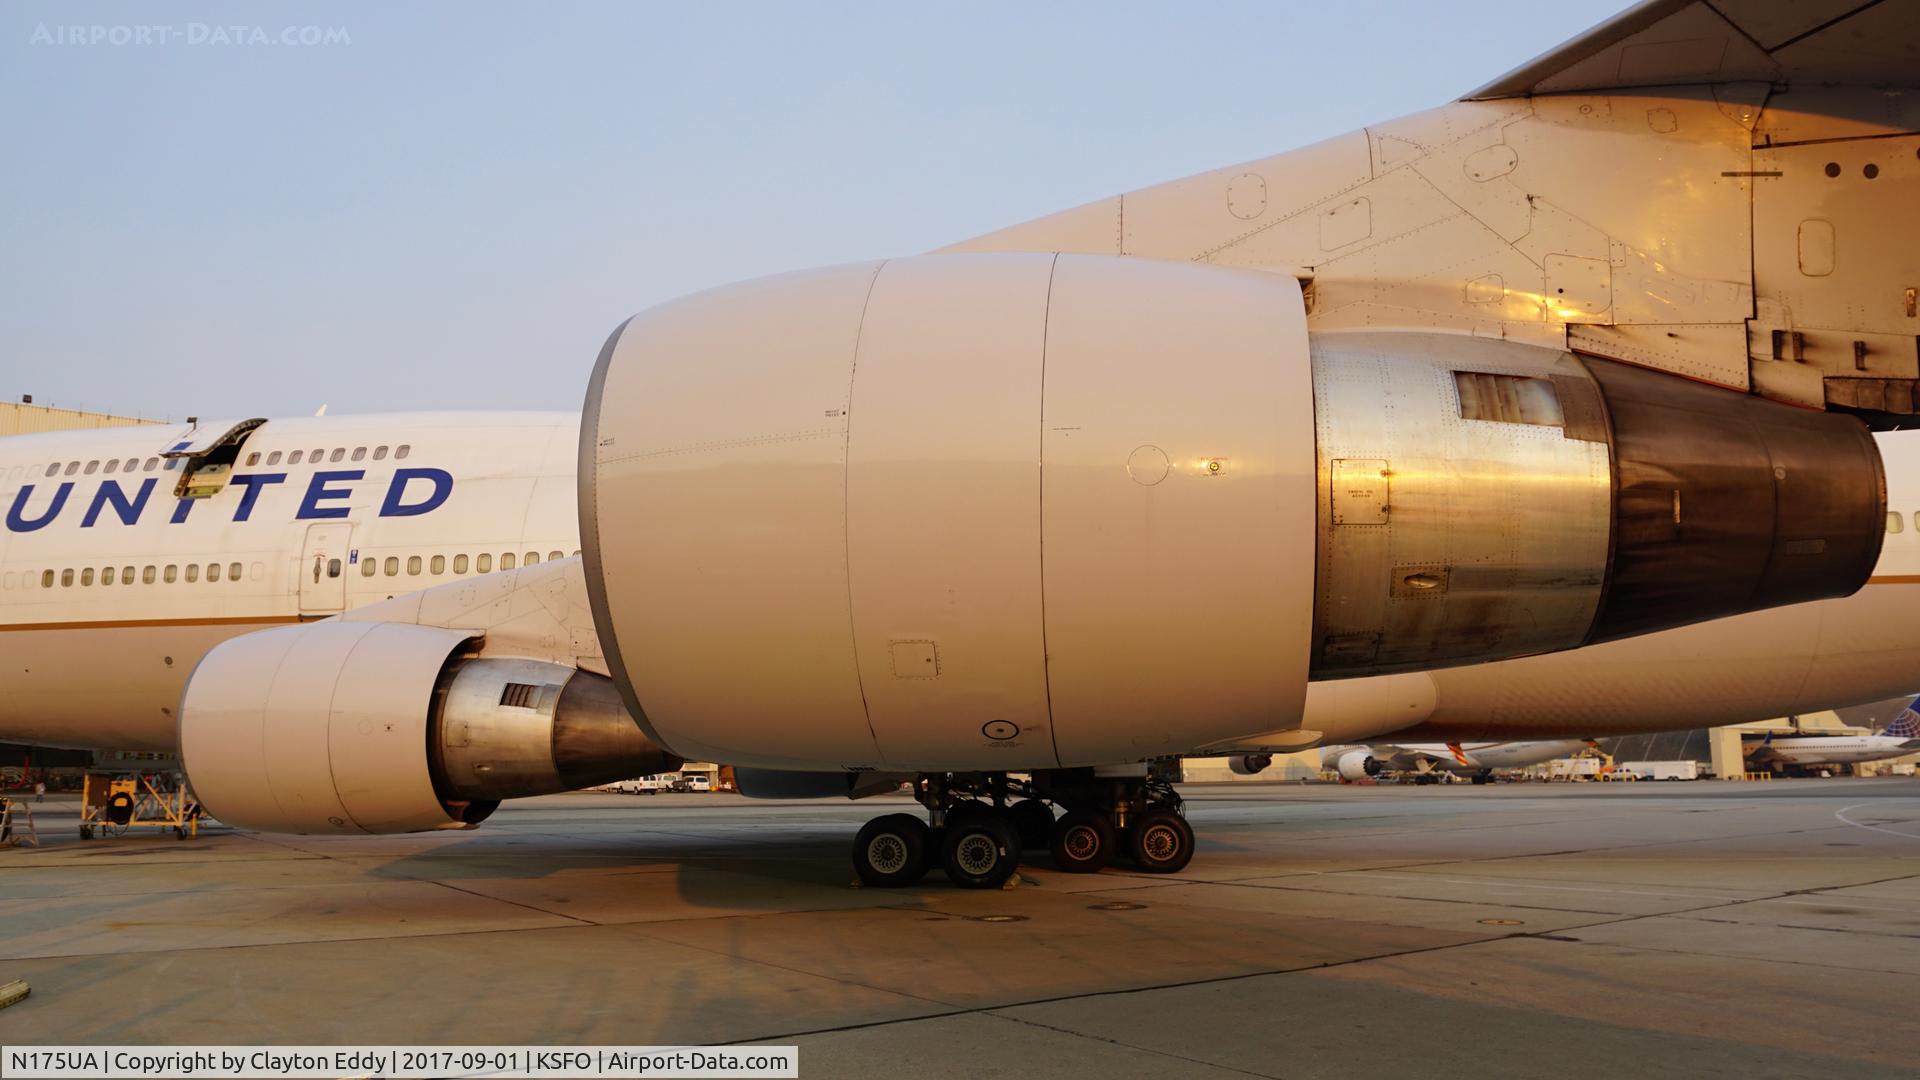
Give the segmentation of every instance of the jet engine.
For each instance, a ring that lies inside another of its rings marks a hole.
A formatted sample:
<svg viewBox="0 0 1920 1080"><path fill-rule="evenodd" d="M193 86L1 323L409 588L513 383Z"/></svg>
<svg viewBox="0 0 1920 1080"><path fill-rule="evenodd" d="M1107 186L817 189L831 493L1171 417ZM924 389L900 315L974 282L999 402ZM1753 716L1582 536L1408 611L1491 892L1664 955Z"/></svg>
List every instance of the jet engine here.
<svg viewBox="0 0 1920 1080"><path fill-rule="evenodd" d="M1299 725L1307 679L1414 670L1551 651L1764 607L1846 594L1863 584L1880 550L1885 495L1877 450L1862 424L1551 348L1433 332L1307 333L1305 293L1294 276L1143 259L997 252L936 255L806 272L733 285L674 301L628 320L603 348L585 404L579 477L586 582L610 668L629 709L658 743L695 757L785 770L1015 770L1135 761Z"/></svg>
<svg viewBox="0 0 1920 1080"><path fill-rule="evenodd" d="M1384 765L1367 750L1360 749L1343 752L1335 760L1335 770L1343 781L1353 782L1376 777L1384 770Z"/></svg>
<svg viewBox="0 0 1920 1080"><path fill-rule="evenodd" d="M1229 770L1236 775L1250 776L1259 774L1272 765L1272 755L1264 753L1231 755L1228 760Z"/></svg>
<svg viewBox="0 0 1920 1080"><path fill-rule="evenodd" d="M182 759L196 795L209 813L227 824L287 833L388 833L476 825L505 799L558 792L677 768L681 762L652 744L630 718L609 678L566 666L537 660L475 656L472 632L400 623L331 621L246 634L215 647L196 667L183 693L179 724Z"/></svg>

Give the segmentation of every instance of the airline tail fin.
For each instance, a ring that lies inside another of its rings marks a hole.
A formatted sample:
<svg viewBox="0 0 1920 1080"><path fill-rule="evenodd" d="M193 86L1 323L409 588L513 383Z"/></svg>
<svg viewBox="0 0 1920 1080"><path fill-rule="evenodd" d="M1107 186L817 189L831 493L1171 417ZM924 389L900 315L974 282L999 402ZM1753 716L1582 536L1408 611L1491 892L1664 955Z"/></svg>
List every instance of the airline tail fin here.
<svg viewBox="0 0 1920 1080"><path fill-rule="evenodd" d="M1885 730L1883 734L1910 739L1920 737L1920 711L1916 711L1916 706L1920 706L1920 698L1915 698Z"/></svg>

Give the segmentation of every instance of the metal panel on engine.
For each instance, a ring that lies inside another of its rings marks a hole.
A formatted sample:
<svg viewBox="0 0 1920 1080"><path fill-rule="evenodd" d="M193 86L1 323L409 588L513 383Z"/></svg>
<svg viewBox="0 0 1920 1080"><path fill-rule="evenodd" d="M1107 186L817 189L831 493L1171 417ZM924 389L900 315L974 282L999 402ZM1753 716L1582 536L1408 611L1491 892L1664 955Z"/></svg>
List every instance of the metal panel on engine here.
<svg viewBox="0 0 1920 1080"><path fill-rule="evenodd" d="M1051 256L989 254L890 262L875 281L862 325L853 387L848 448L846 557L862 689L881 757L889 766L933 769L1002 767L1012 759L1052 758L1041 607L1040 464L1041 380Z"/></svg>
<svg viewBox="0 0 1920 1080"><path fill-rule="evenodd" d="M1198 270L1179 264L1062 255L1055 272L1048 317L1042 457L1046 643L1055 739L1062 765L1102 763L1180 751L1198 743L1297 725L1304 699L1313 589L1314 431L1304 307L1298 283L1288 276Z"/></svg>

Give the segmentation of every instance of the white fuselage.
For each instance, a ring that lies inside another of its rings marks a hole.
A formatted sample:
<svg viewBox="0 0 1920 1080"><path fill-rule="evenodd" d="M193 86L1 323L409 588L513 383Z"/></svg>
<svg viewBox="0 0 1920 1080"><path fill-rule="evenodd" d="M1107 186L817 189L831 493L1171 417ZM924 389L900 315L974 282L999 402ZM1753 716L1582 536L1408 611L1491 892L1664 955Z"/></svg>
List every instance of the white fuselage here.
<svg viewBox="0 0 1920 1080"><path fill-rule="evenodd" d="M406 593L575 551L578 418L571 414L497 412L402 414L270 421L248 436L227 488L181 510L171 491L180 474L159 464L158 454L183 440L184 426L136 427L0 438L0 646L0 741L108 749L172 751L180 690L197 661L220 642L263 626L322 618ZM1872 582L1851 597L1772 610L1567 652L1421 673L1312 683L1304 727L1324 732L1323 744L1378 742L1390 734L1437 743L1496 738L1532 742L1712 725L1880 700L1914 690L1920 672L1920 434L1879 436L1899 531L1890 532ZM420 470L443 471L446 496L431 507L439 487ZM1479 767L1508 767L1473 747ZM417 472L395 489L402 468Z"/></svg>
<svg viewBox="0 0 1920 1080"><path fill-rule="evenodd" d="M1776 762L1793 765L1853 764L1885 760L1920 753L1920 740L1895 736L1870 735L1866 736L1784 736L1765 741L1748 740L1743 745L1743 752L1757 762Z"/></svg>
<svg viewBox="0 0 1920 1080"><path fill-rule="evenodd" d="M226 488L205 499L174 498L182 467L159 456L188 438L186 425L159 425L16 436L0 444L0 682L0 740L59 746L164 751L176 748L175 712L182 686L198 660L221 641L267 625L315 619L464 577L575 553L578 547L574 481L579 417L565 413L479 412L400 414L273 420L247 435Z"/></svg>
<svg viewBox="0 0 1920 1080"><path fill-rule="evenodd" d="M1399 771L1446 772L1469 775L1496 769L1521 768L1576 754L1587 745L1582 739L1447 743L1384 743L1323 747L1320 752L1323 768L1333 768L1342 755L1363 750L1390 769Z"/></svg>

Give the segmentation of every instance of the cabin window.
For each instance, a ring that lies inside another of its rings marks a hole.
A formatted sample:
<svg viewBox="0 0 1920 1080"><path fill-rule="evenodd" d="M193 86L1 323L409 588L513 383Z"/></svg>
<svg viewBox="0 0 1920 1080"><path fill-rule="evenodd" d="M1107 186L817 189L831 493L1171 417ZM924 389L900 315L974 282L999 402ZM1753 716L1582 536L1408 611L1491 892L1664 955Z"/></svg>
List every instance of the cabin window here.
<svg viewBox="0 0 1920 1080"><path fill-rule="evenodd" d="M287 460L290 465L296 465L301 463L305 452L301 450L296 450L291 452Z"/></svg>
<svg viewBox="0 0 1920 1080"><path fill-rule="evenodd" d="M81 465L78 461L68 463L64 471L66 475L74 475Z"/></svg>
<svg viewBox="0 0 1920 1080"><path fill-rule="evenodd" d="M541 562L540 553L536 551L530 551L525 554L522 564L524 566L531 566Z"/></svg>
<svg viewBox="0 0 1920 1080"><path fill-rule="evenodd" d="M464 554L459 554L454 557L453 562L453 572L458 575L467 573L469 562L468 556Z"/></svg>
<svg viewBox="0 0 1920 1080"><path fill-rule="evenodd" d="M351 460L355 462L363 461L368 451L366 447L356 447L351 454Z"/></svg>
<svg viewBox="0 0 1920 1080"><path fill-rule="evenodd" d="M435 575L440 575L445 573L446 558L442 555L436 555L432 557L430 564L430 572Z"/></svg>
<svg viewBox="0 0 1920 1080"><path fill-rule="evenodd" d="M384 561L384 572L386 576L398 576L400 566L398 558L389 556Z"/></svg>
<svg viewBox="0 0 1920 1080"><path fill-rule="evenodd" d="M83 587L90 586L94 583L94 570L91 568L84 568L81 572L80 579L80 583Z"/></svg>
<svg viewBox="0 0 1920 1080"><path fill-rule="evenodd" d="M50 569L43 571L41 582L43 588L52 588L55 581L55 572Z"/></svg>
<svg viewBox="0 0 1920 1080"><path fill-rule="evenodd" d="M549 561L556 561L565 557L563 552L557 550L549 552L548 557Z"/></svg>
<svg viewBox="0 0 1920 1080"><path fill-rule="evenodd" d="M177 565L169 564L164 567L163 576L164 583L175 583L178 576L178 570Z"/></svg>
<svg viewBox="0 0 1920 1080"><path fill-rule="evenodd" d="M272 452L268 455L267 462L268 466L278 465L282 459L282 452L277 450Z"/></svg>
<svg viewBox="0 0 1920 1080"><path fill-rule="evenodd" d="M1902 532L1904 527L1902 514L1896 512L1888 512L1886 516L1886 531L1890 534L1897 534Z"/></svg>
<svg viewBox="0 0 1920 1080"><path fill-rule="evenodd" d="M124 585L130 585L134 583L135 571L135 567L131 566L124 566L121 572L121 583Z"/></svg>
<svg viewBox="0 0 1920 1080"><path fill-rule="evenodd" d="M1914 521L1914 526L1916 531L1920 531L1920 511L1915 511L1913 515Z"/></svg>
<svg viewBox="0 0 1920 1080"><path fill-rule="evenodd" d="M408 457L410 453L410 444L399 444L394 451L394 457L397 459L404 459Z"/></svg>
<svg viewBox="0 0 1920 1080"><path fill-rule="evenodd" d="M362 573L362 577L373 577L377 573L378 567L378 560L373 558L366 558L361 561Z"/></svg>
<svg viewBox="0 0 1920 1080"><path fill-rule="evenodd" d="M200 568L198 564L186 564L185 569L184 580L188 583L196 583L199 579Z"/></svg>
<svg viewBox="0 0 1920 1080"><path fill-rule="evenodd" d="M148 565L143 568L142 575L142 582L149 585L155 583L157 574L156 567L152 565Z"/></svg>
<svg viewBox="0 0 1920 1080"><path fill-rule="evenodd" d="M74 583L74 570L70 569L64 569L61 573L61 586L64 588L71 587Z"/></svg>
<svg viewBox="0 0 1920 1080"><path fill-rule="evenodd" d="M210 583L219 582L222 577L222 565L217 563L207 564L206 573L206 580Z"/></svg>
<svg viewBox="0 0 1920 1080"><path fill-rule="evenodd" d="M336 448L330 453L329 462L339 462L343 460L345 453L344 448Z"/></svg>
<svg viewBox="0 0 1920 1080"><path fill-rule="evenodd" d="M313 449L308 456L308 460L310 464L318 464L323 462L325 453L324 449Z"/></svg>
<svg viewBox="0 0 1920 1080"><path fill-rule="evenodd" d="M510 552L508 553L503 553L500 559L500 569L504 571L514 569L516 556Z"/></svg>
<svg viewBox="0 0 1920 1080"><path fill-rule="evenodd" d="M476 572L483 574L491 572L493 559L491 553L482 553L476 557L475 564Z"/></svg>
<svg viewBox="0 0 1920 1080"><path fill-rule="evenodd" d="M118 459L110 459L105 464L104 473L109 474L117 472L120 463Z"/></svg>
<svg viewBox="0 0 1920 1080"><path fill-rule="evenodd" d="M145 461L142 472L153 472L158 468L159 458L149 458Z"/></svg>
<svg viewBox="0 0 1920 1080"><path fill-rule="evenodd" d="M54 463L47 466L45 473L46 478L56 476L60 467L58 463Z"/></svg>
<svg viewBox="0 0 1920 1080"><path fill-rule="evenodd" d="M416 576L420 574L422 569L422 560L420 556L416 555L408 557L407 568L407 572L409 576Z"/></svg>
<svg viewBox="0 0 1920 1080"><path fill-rule="evenodd" d="M571 553L573 557L579 557L581 553L578 549L576 549Z"/></svg>
<svg viewBox="0 0 1920 1080"><path fill-rule="evenodd" d="M116 583L117 577L116 569L113 567L105 567L101 573L101 585L112 585Z"/></svg>
<svg viewBox="0 0 1920 1080"><path fill-rule="evenodd" d="M384 445L376 447L373 454L373 460L377 461L384 460L388 453L388 447Z"/></svg>
<svg viewBox="0 0 1920 1080"><path fill-rule="evenodd" d="M178 458L166 458L162 468L166 471L174 471L181 467L182 459Z"/></svg>
<svg viewBox="0 0 1920 1080"><path fill-rule="evenodd" d="M251 467L259 464L262 455L258 452L251 452L248 457L246 464Z"/></svg>
<svg viewBox="0 0 1920 1080"><path fill-rule="evenodd" d="M242 564L238 562L229 563L228 573L229 579L233 581L240 581L242 574Z"/></svg>
<svg viewBox="0 0 1920 1080"><path fill-rule="evenodd" d="M88 462L84 471L85 475L94 475L98 470L101 463L97 460L93 460Z"/></svg>

